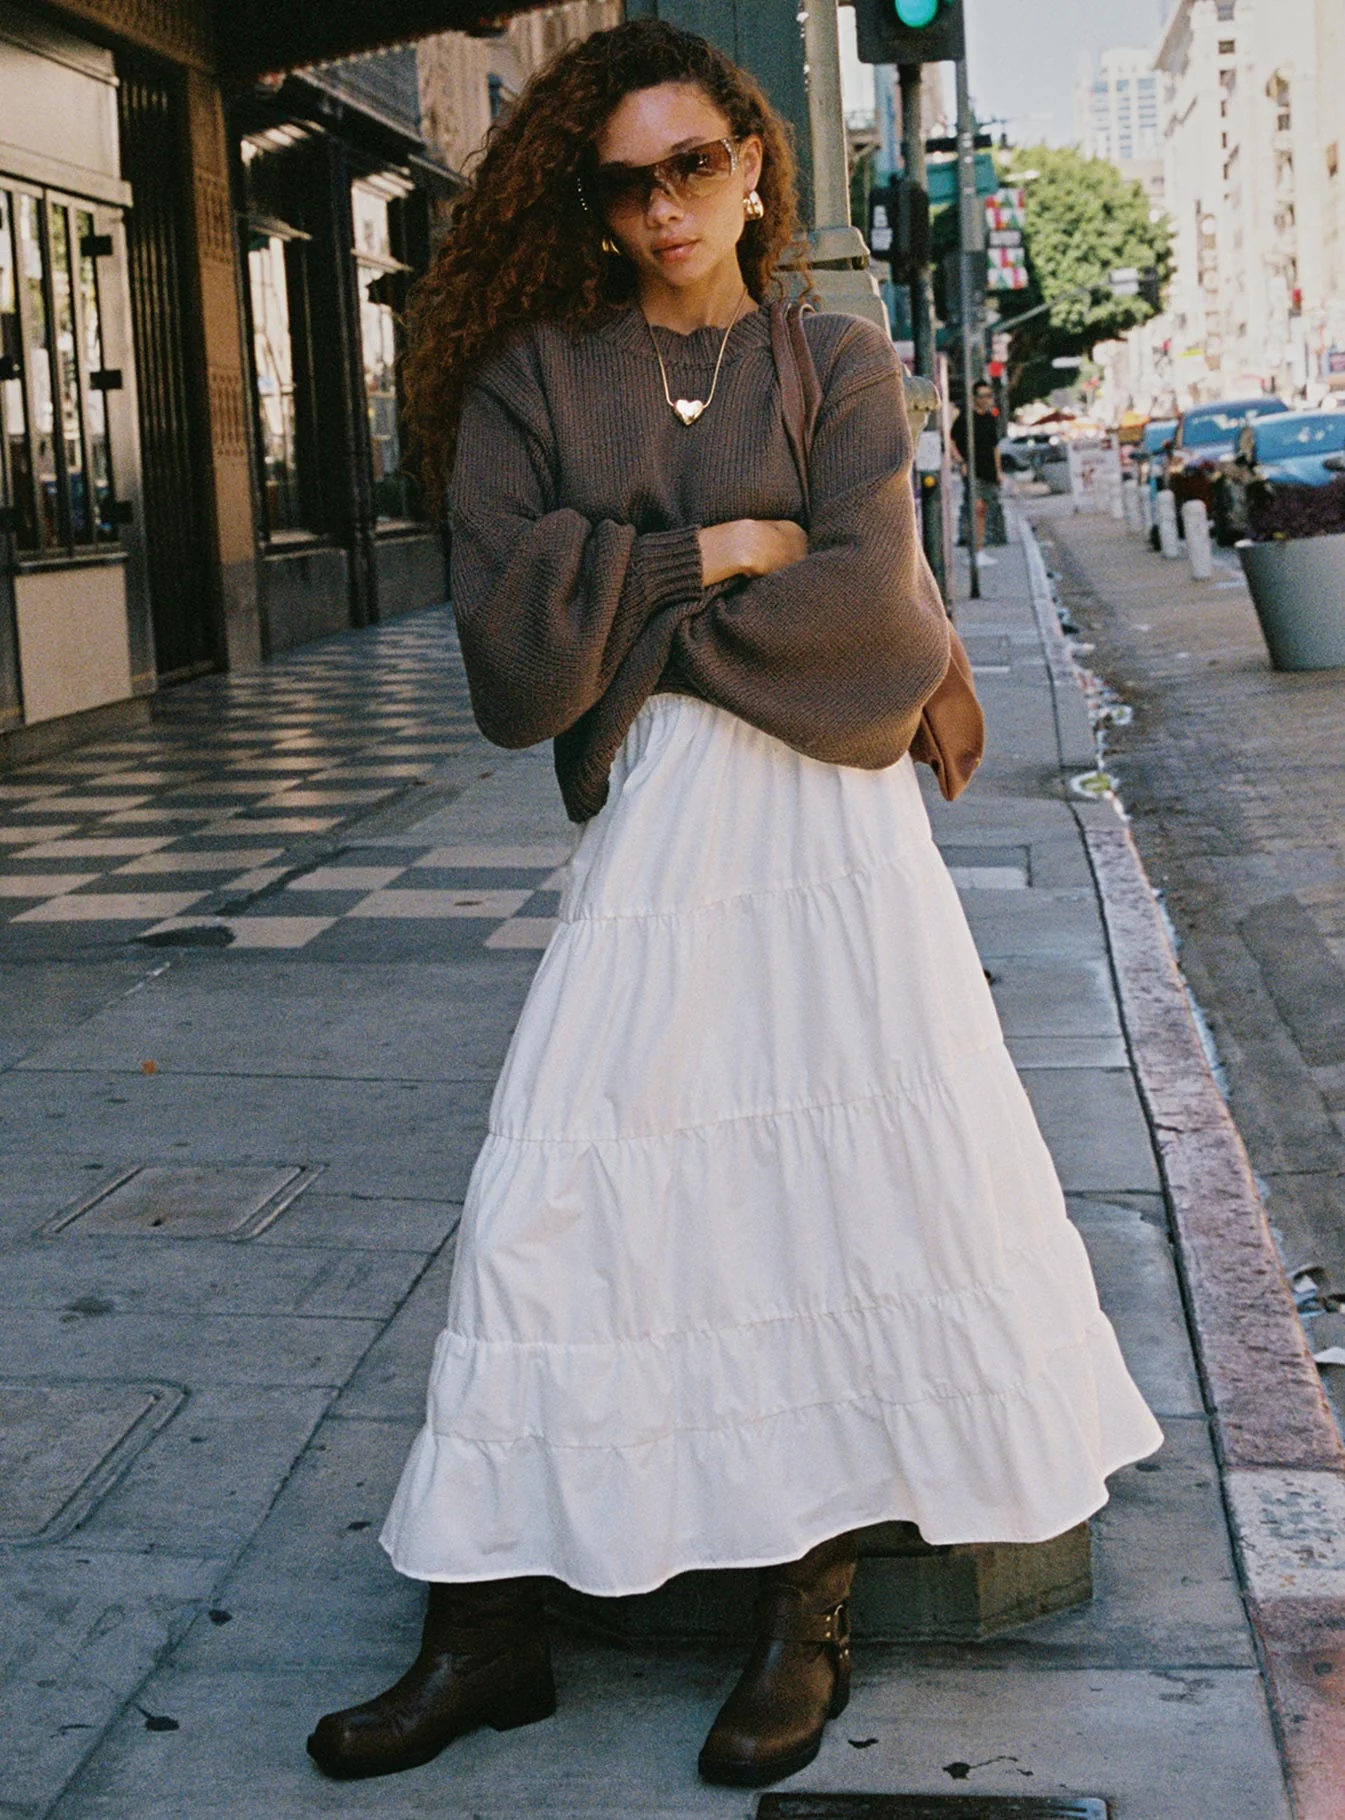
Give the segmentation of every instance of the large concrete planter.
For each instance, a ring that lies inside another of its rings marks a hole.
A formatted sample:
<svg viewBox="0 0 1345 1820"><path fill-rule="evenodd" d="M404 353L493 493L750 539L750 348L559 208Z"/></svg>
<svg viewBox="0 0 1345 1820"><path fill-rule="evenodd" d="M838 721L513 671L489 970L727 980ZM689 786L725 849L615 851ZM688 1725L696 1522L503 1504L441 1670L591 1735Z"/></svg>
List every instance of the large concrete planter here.
<svg viewBox="0 0 1345 1820"><path fill-rule="evenodd" d="M1237 549L1274 668L1282 670L1315 670L1345 666L1345 532L1329 535L1263 543L1238 542Z"/></svg>

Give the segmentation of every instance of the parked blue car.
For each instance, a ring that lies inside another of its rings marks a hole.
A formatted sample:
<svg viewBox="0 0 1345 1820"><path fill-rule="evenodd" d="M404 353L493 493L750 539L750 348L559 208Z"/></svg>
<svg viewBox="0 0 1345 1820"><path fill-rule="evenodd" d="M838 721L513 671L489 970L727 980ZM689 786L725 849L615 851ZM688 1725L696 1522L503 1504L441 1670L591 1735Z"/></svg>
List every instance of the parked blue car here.
<svg viewBox="0 0 1345 1820"><path fill-rule="evenodd" d="M1163 456L1175 437L1179 420L1174 419L1152 419L1144 426L1134 457L1137 480L1141 486L1147 487L1152 500L1158 491L1163 477Z"/></svg>
<svg viewBox="0 0 1345 1820"><path fill-rule="evenodd" d="M1248 499L1254 489L1293 487L1320 488L1339 478L1342 471L1341 458L1345 451L1345 411L1282 414L1248 421L1240 430L1232 455L1220 462L1212 491L1212 533L1221 544L1230 545L1249 534Z"/></svg>

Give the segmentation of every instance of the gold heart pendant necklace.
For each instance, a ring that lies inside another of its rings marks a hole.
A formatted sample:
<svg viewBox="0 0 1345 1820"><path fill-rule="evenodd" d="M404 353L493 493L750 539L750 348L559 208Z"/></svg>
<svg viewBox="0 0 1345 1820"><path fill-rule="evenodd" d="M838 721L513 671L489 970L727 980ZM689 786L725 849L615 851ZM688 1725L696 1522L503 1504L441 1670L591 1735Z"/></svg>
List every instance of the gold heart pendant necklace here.
<svg viewBox="0 0 1345 1820"><path fill-rule="evenodd" d="M708 395L705 399L672 398L665 364L652 325L646 320L659 364L666 402L684 426L689 426L698 420L713 400L729 336L738 319L748 288L744 285L731 319L724 332Z"/></svg>

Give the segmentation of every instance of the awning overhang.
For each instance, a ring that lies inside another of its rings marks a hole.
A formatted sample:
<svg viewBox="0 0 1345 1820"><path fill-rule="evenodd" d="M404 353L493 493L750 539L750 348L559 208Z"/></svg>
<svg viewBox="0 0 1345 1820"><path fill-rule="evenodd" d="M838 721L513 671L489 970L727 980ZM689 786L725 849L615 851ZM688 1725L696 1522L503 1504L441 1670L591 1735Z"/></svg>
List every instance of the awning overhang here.
<svg viewBox="0 0 1345 1820"><path fill-rule="evenodd" d="M245 82L283 74L307 65L355 55L452 29L482 35L502 30L512 16L537 9L546 0L525 0L507 5L483 5L477 0L296 0L217 0L214 23L218 74L227 81Z"/></svg>

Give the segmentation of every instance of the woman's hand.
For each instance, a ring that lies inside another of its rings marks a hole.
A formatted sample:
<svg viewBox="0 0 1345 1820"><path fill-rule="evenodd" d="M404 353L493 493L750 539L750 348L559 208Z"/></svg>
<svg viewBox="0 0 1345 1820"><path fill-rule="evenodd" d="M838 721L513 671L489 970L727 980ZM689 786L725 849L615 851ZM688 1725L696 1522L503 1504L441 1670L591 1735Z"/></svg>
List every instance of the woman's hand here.
<svg viewBox="0 0 1345 1820"><path fill-rule="evenodd" d="M787 567L805 557L808 551L808 536L794 521L741 519L699 530L699 537L702 565L702 586L707 587L736 575L763 576Z"/></svg>

